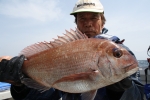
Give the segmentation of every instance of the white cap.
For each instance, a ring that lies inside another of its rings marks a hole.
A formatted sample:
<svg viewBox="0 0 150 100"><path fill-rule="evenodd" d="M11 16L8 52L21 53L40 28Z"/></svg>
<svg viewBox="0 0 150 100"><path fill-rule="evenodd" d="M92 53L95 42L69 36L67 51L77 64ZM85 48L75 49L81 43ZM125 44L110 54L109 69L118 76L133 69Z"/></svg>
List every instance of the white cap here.
<svg viewBox="0 0 150 100"><path fill-rule="evenodd" d="M75 13L82 12L90 12L103 13L104 11L104 10L103 6L99 0L78 0L77 3L76 2L74 9L73 7L73 12L69 14L71 15L74 15Z"/></svg>

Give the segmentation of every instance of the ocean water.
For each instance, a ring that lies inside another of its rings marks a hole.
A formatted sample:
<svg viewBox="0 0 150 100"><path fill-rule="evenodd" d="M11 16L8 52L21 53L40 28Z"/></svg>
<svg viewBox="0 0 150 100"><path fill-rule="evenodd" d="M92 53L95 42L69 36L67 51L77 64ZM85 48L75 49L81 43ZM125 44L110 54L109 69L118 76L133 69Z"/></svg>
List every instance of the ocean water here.
<svg viewBox="0 0 150 100"><path fill-rule="evenodd" d="M148 67L149 64L148 64L147 60L138 60L139 67L145 67L143 68Z"/></svg>

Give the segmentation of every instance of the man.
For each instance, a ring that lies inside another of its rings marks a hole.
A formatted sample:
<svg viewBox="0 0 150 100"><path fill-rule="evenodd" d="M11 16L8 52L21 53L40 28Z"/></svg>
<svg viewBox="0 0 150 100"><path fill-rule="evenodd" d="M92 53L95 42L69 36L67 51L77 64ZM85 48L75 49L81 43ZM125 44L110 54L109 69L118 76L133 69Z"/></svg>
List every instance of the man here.
<svg viewBox="0 0 150 100"><path fill-rule="evenodd" d="M61 91L51 88L51 89L42 93L39 91L29 88L21 83L20 81L20 77L19 77L21 73L20 71L22 64L24 61L25 57L23 55L19 57L15 57L9 60L7 60L3 59L0 64L0 81L3 82L7 82L12 84L11 87L11 91L12 97L16 100L60 100L60 98L64 100L81 100L82 96L82 94L77 94L65 93ZM71 15L74 15L76 24L77 24L77 28L83 33L85 33L90 39L91 37L98 38L108 38L117 43L121 43L118 38L108 37L106 36L108 35L102 36L101 35L102 33L106 31L104 27L105 22L106 20L104 16L104 12L103 7L99 0L79 0L76 4ZM98 89L95 99L96 100L142 100L138 95L136 99L126 99L127 98L126 95L128 92L127 93L125 92L133 86L132 82L130 78L126 78L121 81L109 86L102 88ZM133 54L129 49L128 49L131 54ZM139 95L141 94L136 94Z"/></svg>

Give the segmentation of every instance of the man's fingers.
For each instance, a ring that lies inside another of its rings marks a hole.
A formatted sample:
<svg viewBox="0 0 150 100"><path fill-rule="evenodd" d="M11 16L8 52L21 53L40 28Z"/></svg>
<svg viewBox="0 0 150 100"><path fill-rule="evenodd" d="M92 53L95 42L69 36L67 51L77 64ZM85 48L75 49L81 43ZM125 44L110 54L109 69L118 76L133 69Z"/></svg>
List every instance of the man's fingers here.
<svg viewBox="0 0 150 100"><path fill-rule="evenodd" d="M12 57L10 56L1 56L0 59L0 63L2 59L10 60Z"/></svg>

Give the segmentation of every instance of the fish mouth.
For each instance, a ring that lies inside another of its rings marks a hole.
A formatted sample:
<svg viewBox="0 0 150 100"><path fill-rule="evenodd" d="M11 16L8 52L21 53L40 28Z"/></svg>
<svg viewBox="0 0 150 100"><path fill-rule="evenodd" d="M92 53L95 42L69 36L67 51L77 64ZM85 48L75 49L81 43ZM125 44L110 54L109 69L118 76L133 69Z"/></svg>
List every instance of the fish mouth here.
<svg viewBox="0 0 150 100"><path fill-rule="evenodd" d="M137 63L134 63L130 64L123 68L122 72L123 70L123 73L122 74L118 74L112 78L113 77L110 77L110 81L113 82L118 82L125 78L130 76L138 71L139 67L138 69Z"/></svg>
<svg viewBox="0 0 150 100"><path fill-rule="evenodd" d="M136 69L137 68L138 70L138 66L137 63L134 63L130 64L124 67L125 71L126 72L131 71L129 70Z"/></svg>

